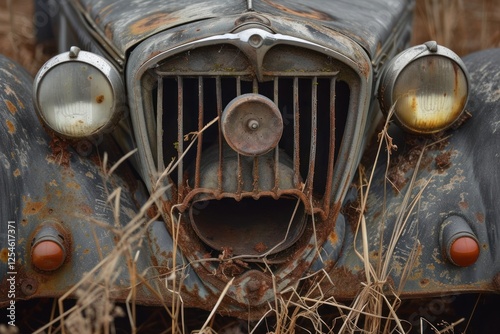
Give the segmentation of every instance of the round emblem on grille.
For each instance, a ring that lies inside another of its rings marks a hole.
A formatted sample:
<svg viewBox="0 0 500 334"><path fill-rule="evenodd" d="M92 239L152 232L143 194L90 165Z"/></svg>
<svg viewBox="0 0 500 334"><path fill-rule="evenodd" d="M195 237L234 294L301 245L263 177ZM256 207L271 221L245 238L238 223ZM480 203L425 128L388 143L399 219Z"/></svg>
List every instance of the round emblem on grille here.
<svg viewBox="0 0 500 334"><path fill-rule="evenodd" d="M267 97L257 94L243 94L233 99L226 107L223 112L221 117L222 131L225 138L230 147L237 152L243 155L250 156L255 156L265 154L277 146L283 131L283 122L281 114L276 104Z"/></svg>

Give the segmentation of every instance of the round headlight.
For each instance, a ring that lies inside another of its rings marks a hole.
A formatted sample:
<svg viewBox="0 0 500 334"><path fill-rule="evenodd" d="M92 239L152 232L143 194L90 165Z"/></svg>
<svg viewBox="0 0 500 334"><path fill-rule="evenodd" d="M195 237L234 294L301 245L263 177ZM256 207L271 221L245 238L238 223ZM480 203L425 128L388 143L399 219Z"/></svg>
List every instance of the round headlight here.
<svg viewBox="0 0 500 334"><path fill-rule="evenodd" d="M413 133L426 134L442 131L451 125L460 117L464 110L467 102L469 91L469 79L465 66L459 57L450 50L433 42L428 43L405 50L390 61L382 75L379 87L379 99L381 107L384 113L388 114L391 108L394 107L394 115L398 123L406 130Z"/></svg>
<svg viewBox="0 0 500 334"><path fill-rule="evenodd" d="M93 53L82 51L73 46L70 52L61 54L49 60L38 73L34 82L34 98L37 111L43 122L55 132L66 137L78 138L96 134L110 128L116 124L121 117L123 110L124 89L122 81L118 72L107 60Z"/></svg>

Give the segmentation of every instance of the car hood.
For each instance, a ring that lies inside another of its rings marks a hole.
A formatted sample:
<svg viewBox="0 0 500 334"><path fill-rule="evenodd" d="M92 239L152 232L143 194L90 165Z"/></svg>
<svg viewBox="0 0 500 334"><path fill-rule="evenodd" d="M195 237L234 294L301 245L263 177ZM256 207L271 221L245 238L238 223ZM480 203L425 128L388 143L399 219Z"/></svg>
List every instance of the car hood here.
<svg viewBox="0 0 500 334"><path fill-rule="evenodd" d="M128 49L149 36L172 27L196 21L219 17L232 16L248 12L248 2L252 3L252 10L258 13L275 17L280 16L315 23L343 33L360 44L373 57L378 49L388 38L393 28L397 24L413 5L413 0L310 0L306 1L300 0L227 0L223 1L207 0L133 0L127 1L105 0L73 0L85 15L90 24L119 54L124 55Z"/></svg>

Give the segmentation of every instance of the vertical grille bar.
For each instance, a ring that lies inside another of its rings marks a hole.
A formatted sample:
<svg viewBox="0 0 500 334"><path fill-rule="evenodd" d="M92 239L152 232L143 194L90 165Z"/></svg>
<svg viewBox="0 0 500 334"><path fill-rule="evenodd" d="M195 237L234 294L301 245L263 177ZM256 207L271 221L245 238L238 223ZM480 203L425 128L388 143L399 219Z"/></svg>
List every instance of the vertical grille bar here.
<svg viewBox="0 0 500 334"><path fill-rule="evenodd" d="M178 127L178 136L177 140L178 150L177 148L178 154L177 180L178 188L178 196L180 202L184 193L183 188L183 161L182 157L184 152L183 141L184 134L183 131L183 117L184 113L183 100L183 79L181 76L177 76L177 85L178 107L178 113L177 117Z"/></svg>
<svg viewBox="0 0 500 334"><path fill-rule="evenodd" d="M317 77L314 77L312 81L311 94L311 138L310 149L309 166L307 180L307 193L312 194L313 185L315 169L316 154L317 132L317 103L318 105L317 96L318 84Z"/></svg>
<svg viewBox="0 0 500 334"><path fill-rule="evenodd" d="M328 162L332 167L335 163L335 147L336 143L335 136L335 114L336 110L335 105L336 95L335 93L336 79L335 77L330 80L330 104L329 108L330 112L330 126L329 155ZM333 168L328 168L327 172L326 183L324 198L324 203L325 211L328 211L330 203L329 199L332 190L333 174Z"/></svg>
<svg viewBox="0 0 500 334"><path fill-rule="evenodd" d="M296 187L300 187L299 181L300 179L300 130L299 132L300 125L299 120L300 122L299 107L299 92L298 77L294 77L293 82L293 104L294 126L294 144L293 151L294 173L294 183Z"/></svg>
<svg viewBox="0 0 500 334"><path fill-rule="evenodd" d="M195 169L195 186L197 189L200 185L200 171L202 151L203 135L201 131L205 125L203 124L204 118L204 90L203 77L199 75L198 80L198 137L196 158Z"/></svg>
<svg viewBox="0 0 500 334"><path fill-rule="evenodd" d="M222 173L223 169L223 148L222 127L221 123L222 109L222 90L221 77L217 75L216 80L216 98L218 122L218 134L219 132L218 139L219 155L218 178L218 189L219 195L223 190L223 177Z"/></svg>
<svg viewBox="0 0 500 334"><path fill-rule="evenodd" d="M238 167L237 174L237 183L238 181L237 188L237 193L238 197L242 193L244 185L243 184L243 175L241 159L241 155L237 152L237 169ZM239 96L241 95L241 78L239 75L236 79L236 95Z"/></svg>
<svg viewBox="0 0 500 334"><path fill-rule="evenodd" d="M239 96L241 95L241 78L239 75L236 79L236 95Z"/></svg>
<svg viewBox="0 0 500 334"><path fill-rule="evenodd" d="M258 195L259 181L259 167L258 162L259 164L259 159L258 157L254 157L253 162L253 192ZM258 82L256 78L254 78L253 81L253 85L252 89L253 93L257 94L259 93L259 89Z"/></svg>
<svg viewBox="0 0 500 334"><path fill-rule="evenodd" d="M275 151L274 164L274 176L275 174L274 187L273 191L277 196L277 194L279 187L279 146L278 144L274 150ZM279 81L278 77L274 77L274 95L273 99L276 106L279 106Z"/></svg>
<svg viewBox="0 0 500 334"><path fill-rule="evenodd" d="M156 127L157 126L156 133L157 139L156 137L157 147L157 170L162 171L166 168L164 167L163 150L163 93L163 78L158 76L157 91L157 118L156 123L157 121Z"/></svg>

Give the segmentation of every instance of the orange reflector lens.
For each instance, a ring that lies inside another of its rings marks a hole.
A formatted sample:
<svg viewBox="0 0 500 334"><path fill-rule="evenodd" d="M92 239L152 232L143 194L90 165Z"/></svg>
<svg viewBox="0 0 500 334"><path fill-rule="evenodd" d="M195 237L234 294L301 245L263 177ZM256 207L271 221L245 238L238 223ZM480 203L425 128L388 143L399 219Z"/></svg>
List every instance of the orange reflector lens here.
<svg viewBox="0 0 500 334"><path fill-rule="evenodd" d="M479 255L479 246L476 240L472 238L467 236L463 236L456 239L452 244L449 251L450 259L453 263L459 266L466 267L471 265L475 263Z"/></svg>
<svg viewBox="0 0 500 334"><path fill-rule="evenodd" d="M64 250L61 245L53 241L49 240L45 240L36 244L33 248L31 254L32 262L34 266L41 270L46 271L52 271L58 269L63 263L65 259L65 254Z"/></svg>

